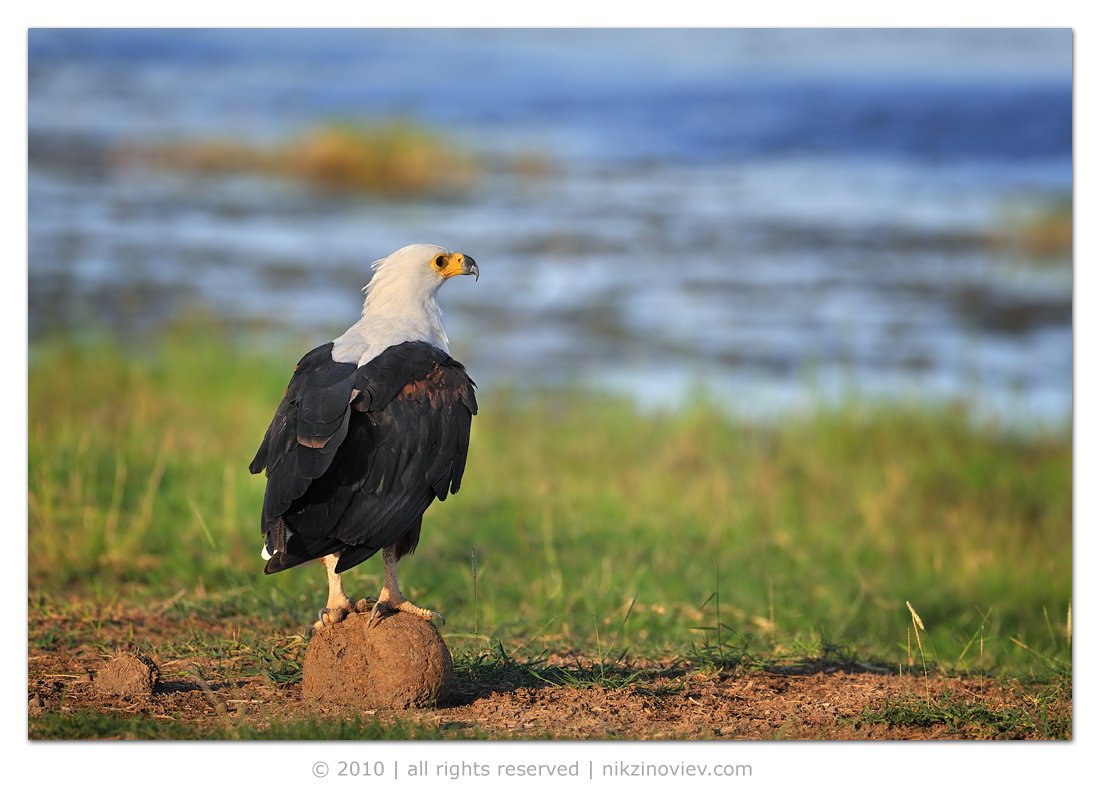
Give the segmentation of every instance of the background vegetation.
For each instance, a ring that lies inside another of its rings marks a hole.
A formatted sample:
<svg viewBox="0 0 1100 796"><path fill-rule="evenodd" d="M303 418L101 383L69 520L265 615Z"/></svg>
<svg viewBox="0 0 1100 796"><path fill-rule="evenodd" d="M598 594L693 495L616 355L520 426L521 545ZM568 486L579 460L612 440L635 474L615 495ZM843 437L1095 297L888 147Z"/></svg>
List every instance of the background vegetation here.
<svg viewBox="0 0 1100 796"><path fill-rule="evenodd" d="M402 567L402 586L412 599L445 613L447 642L460 653L536 657L547 651L576 651L601 660L686 658L717 664L821 656L1042 678L1069 673L1071 572L1071 444L1068 429L1025 436L971 421L961 407L847 406L765 425L741 423L715 395L674 413L645 413L623 399L566 391L533 395L483 391L463 491L429 510L420 551ZM209 327L182 325L139 351L92 338L47 340L33 346L30 365L29 472L29 570L32 613L59 599L173 604L216 615L246 615L291 633L302 631L324 601L323 573L310 565L271 578L262 574L258 520L265 479L248 475L247 466L300 352L259 353L236 346ZM374 596L381 566L371 561L352 571L349 592Z"/></svg>

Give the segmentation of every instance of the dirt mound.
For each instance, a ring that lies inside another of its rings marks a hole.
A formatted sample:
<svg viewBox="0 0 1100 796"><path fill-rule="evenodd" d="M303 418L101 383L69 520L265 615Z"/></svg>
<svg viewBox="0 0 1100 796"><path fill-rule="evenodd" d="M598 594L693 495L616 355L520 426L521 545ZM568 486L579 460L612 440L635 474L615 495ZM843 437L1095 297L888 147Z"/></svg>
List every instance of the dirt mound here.
<svg viewBox="0 0 1100 796"><path fill-rule="evenodd" d="M159 668L153 660L142 654L123 653L108 661L96 674L93 681L96 689L102 694L120 696L150 696L155 689L159 676Z"/></svg>
<svg viewBox="0 0 1100 796"><path fill-rule="evenodd" d="M452 675L452 660L449 650L433 624L403 613L388 614L376 619L374 626L368 626L369 613L351 613L343 621L318 631L310 641L302 671L302 696L310 702L368 709L425 707L434 705L449 691Z"/></svg>

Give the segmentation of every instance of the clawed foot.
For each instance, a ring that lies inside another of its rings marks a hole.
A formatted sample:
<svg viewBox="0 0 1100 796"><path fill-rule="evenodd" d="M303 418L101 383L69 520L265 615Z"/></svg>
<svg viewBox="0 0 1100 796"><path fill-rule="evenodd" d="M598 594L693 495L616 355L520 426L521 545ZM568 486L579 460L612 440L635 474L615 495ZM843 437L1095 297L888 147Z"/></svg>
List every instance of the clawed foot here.
<svg viewBox="0 0 1100 796"><path fill-rule="evenodd" d="M419 607L402 596L398 603L381 598L373 603L361 598L357 603L324 608L319 611L317 621L312 624L312 631L316 632L341 622L351 613L370 613L368 620L368 627L373 627L376 621L382 614L389 613L404 612L426 621L434 622L440 626L445 625L445 617L438 612Z"/></svg>
<svg viewBox="0 0 1100 796"><path fill-rule="evenodd" d="M445 619L442 614L435 611L422 608L405 599L395 604L381 599L374 603L374 607L368 620L368 627L373 627L376 618L383 612L405 612L424 620L434 622L440 625L445 625Z"/></svg>
<svg viewBox="0 0 1100 796"><path fill-rule="evenodd" d="M359 612L364 612L370 607L366 600L362 599L353 605L349 602L343 605L332 606L321 609L318 613L318 619L312 626L313 631L316 632L322 629L336 624L344 620L350 613Z"/></svg>

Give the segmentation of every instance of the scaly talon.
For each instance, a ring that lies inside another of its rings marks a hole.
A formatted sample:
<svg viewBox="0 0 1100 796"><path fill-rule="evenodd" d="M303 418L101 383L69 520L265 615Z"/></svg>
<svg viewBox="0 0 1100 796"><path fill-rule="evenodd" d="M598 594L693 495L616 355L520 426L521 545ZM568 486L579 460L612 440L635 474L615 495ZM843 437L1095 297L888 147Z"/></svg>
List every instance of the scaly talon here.
<svg viewBox="0 0 1100 796"><path fill-rule="evenodd" d="M318 621L314 623L313 628L316 631L336 624L344 620L348 614L351 607L337 606L335 607L327 607L318 611Z"/></svg>
<svg viewBox="0 0 1100 796"><path fill-rule="evenodd" d="M368 628L373 627L375 619L378 616L380 604L381 606L382 604L379 600L374 603L373 609L368 620Z"/></svg>

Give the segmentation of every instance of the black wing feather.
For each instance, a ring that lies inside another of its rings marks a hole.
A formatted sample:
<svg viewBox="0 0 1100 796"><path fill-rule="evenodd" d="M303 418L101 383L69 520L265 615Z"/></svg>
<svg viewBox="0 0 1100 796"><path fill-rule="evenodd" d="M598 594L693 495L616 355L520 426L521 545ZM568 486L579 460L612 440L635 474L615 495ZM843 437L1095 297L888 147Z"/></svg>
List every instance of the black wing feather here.
<svg viewBox="0 0 1100 796"><path fill-rule="evenodd" d="M418 534L423 513L434 499L443 499L459 490L467 456L472 415L476 414L475 386L459 363L426 342L409 342L393 346L362 367L331 360L332 343L318 348L303 357L250 468L254 474L266 468L268 479L262 523L268 542L287 538L284 551L276 551L265 571L274 572L336 551L341 555L337 572L356 565L384 547Z"/></svg>

